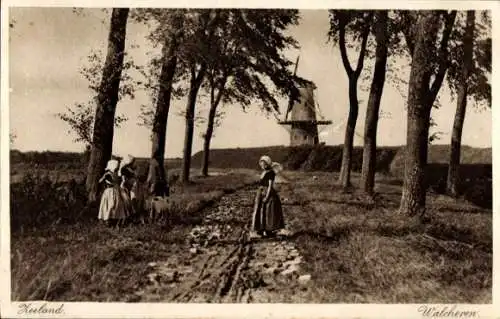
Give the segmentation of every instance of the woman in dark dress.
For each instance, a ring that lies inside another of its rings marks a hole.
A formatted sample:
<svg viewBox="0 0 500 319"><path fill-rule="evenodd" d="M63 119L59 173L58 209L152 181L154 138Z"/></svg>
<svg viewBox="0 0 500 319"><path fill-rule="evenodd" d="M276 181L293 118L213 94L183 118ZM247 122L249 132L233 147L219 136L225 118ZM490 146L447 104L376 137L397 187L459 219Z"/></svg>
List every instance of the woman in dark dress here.
<svg viewBox="0 0 500 319"><path fill-rule="evenodd" d="M277 192L274 187L276 172L280 165L277 163L273 163L269 156L262 156L259 161L259 164L263 170L259 182L259 187L255 199L252 223L252 231L260 235L269 236L274 235L276 231L283 229L285 227L281 201Z"/></svg>

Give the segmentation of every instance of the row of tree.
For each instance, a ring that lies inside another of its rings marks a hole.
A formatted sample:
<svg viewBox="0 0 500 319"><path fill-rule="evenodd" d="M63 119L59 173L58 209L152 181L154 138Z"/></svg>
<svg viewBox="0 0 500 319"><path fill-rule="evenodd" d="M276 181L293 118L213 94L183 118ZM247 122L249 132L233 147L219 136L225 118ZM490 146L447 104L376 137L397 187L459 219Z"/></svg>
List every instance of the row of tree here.
<svg viewBox="0 0 500 319"><path fill-rule="evenodd" d="M374 56L374 66L365 121L364 146L361 182L362 190L369 195L373 195L375 173L377 128L380 106L390 57L408 59L410 66L410 74L408 84L407 111L407 134L403 193L400 206L400 212L412 215L416 214L421 215L425 210L426 189L425 178L429 139L429 128L432 124L431 113L433 106L437 106L438 93L446 78L452 93L457 96L457 106L452 132L447 189L448 193L453 196L458 196L460 153L462 131L468 98L475 102L475 106L484 105L491 107L491 87L489 81L491 70L491 23L488 12L462 11L364 11L330 10L330 23L329 38L338 45L349 82L349 96L350 106L346 129L341 171L339 181L344 188L351 186L350 177L353 142L358 114L358 107L357 89L365 58ZM355 68L350 65L346 48L357 42L358 59ZM402 81L399 77L394 81ZM477 15L481 21L477 22Z"/></svg>
<svg viewBox="0 0 500 319"><path fill-rule="evenodd" d="M196 105L200 90L208 91L210 104L207 128L205 135L203 173L208 174L209 150L219 105L223 103L237 103L245 107L258 100L265 112L280 112L277 97L297 94L296 86L304 80L293 75L288 68L293 63L284 57L283 50L298 47L295 39L284 34L288 27L297 24L299 19L298 10L231 10L207 9L203 10L189 9L137 9L117 8L112 11L107 54L97 95L97 107L94 120L87 179L87 187L90 202L96 201L98 179L111 155L116 106L119 96L119 84L122 77L127 20L131 19L137 23L146 23L150 28L148 39L156 46L161 46L161 56L153 59L149 68L142 71L147 80L144 86L151 91L153 109L146 109L143 115L152 130L152 146L148 182L152 185L167 185L164 165L167 125L171 101L173 97L187 96L185 112L185 132L182 173L182 182L189 183Z"/></svg>
<svg viewBox="0 0 500 319"><path fill-rule="evenodd" d="M156 46L161 46L161 55L152 59L148 70L141 70L147 80L144 85L151 93L151 107L145 109L144 116L152 132L152 146L148 181L152 183L167 183L163 164L165 156L167 122L172 99L185 96L187 101L184 113L186 128L184 142L182 181L188 183L197 99L201 90L208 93L210 107L204 143L203 173L208 174L210 144L220 103L240 104L245 108L257 100L262 102L262 109L269 112L279 112L277 96L297 96L297 86L305 81L291 73L289 67L293 64L282 55L285 50L298 47L296 41L285 33L288 27L299 24L298 10L138 9L117 8L112 10L107 53L100 83L96 88L97 102L91 143L87 182L90 202L96 199L97 181L111 155L116 108L121 89L126 88L123 71L132 65L124 62L127 19L150 26L149 40ZM330 10L330 22L329 39L338 46L349 81L349 112L345 136L340 183L346 188L351 186L350 176L353 142L358 114L358 84L367 58L375 61L366 114L361 187L367 194L372 195L374 188L376 139L381 100L386 79L406 83L404 79L391 77L396 61L406 60L410 66L408 85L407 110L408 117L404 183L400 211L409 214L418 214L424 212L426 188L424 176L427 157L432 108L438 105L438 93L445 80L451 90L457 97L457 109L453 128L448 183L449 194L456 196L462 130L468 98L478 105L491 106L489 75L491 71L491 25L489 14L472 11L388 11ZM348 50L357 52L358 56L354 67L349 63Z"/></svg>

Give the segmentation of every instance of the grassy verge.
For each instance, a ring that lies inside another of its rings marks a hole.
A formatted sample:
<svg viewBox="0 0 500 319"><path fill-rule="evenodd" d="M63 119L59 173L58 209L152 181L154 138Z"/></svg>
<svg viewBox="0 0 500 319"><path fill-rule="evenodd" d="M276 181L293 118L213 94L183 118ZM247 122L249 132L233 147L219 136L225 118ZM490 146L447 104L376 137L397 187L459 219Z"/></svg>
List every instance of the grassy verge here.
<svg viewBox="0 0 500 319"><path fill-rule="evenodd" d="M290 183L280 185L280 195L283 199L286 221L293 233L292 237L305 261L304 267L312 276L311 285L301 286L292 283L284 285L281 295L289 302L299 294L301 302L350 303L490 303L492 284L492 210L478 208L465 201L457 201L429 192L428 205L430 219L424 224L397 213L400 196L400 182L387 176L377 176L377 197L372 201L358 193L342 193L335 184L336 173L286 172L285 177ZM193 176L193 183L183 187L175 187L170 203L175 227L167 228L162 225L133 226L118 230L105 227L97 223L95 211L90 222L81 222L73 217L77 211L57 195L62 190L57 183L46 179L31 178L17 185L12 200L16 206L13 212L17 221L36 221L29 229L13 228L11 242L12 297L16 301L34 300L97 301L139 301L134 294L145 283L148 263L175 255L181 260L188 252L187 233L203 220L203 208L216 202L224 195L254 182L258 173L250 170L217 171L210 177ZM66 224L59 221L66 215ZM359 177L354 173L354 184Z"/></svg>
<svg viewBox="0 0 500 319"><path fill-rule="evenodd" d="M379 197L372 202L357 193L343 194L334 185L334 174L324 174L313 177L314 173L303 175L291 173L292 187L284 186L281 196L293 198L294 203L301 203L304 207L288 206L286 217L295 235L294 239L305 258L307 270L313 275L315 285L308 288L306 299L322 302L373 303L492 303L492 215L490 210L479 209L465 202L452 201L442 196L430 194L428 198L430 221L424 225L397 213L400 196L400 187L387 184L379 185Z"/></svg>
<svg viewBox="0 0 500 319"><path fill-rule="evenodd" d="M136 225L117 230L100 225L95 218L85 223L71 218L63 225L57 216L64 214L69 215L76 213L68 207L62 207L63 200L39 201L43 196L31 197L38 192L47 195L58 188L49 180L39 180L33 177L17 186L18 190L11 199L17 204L15 212L25 217L14 219L20 223L41 214L47 218L38 220L29 228L15 228L11 233L11 257L12 299L18 301L34 300L97 301L134 301L138 298L133 294L144 282L148 262L174 254L182 255L188 253L185 239L192 226L201 222L203 208L214 203L227 193L255 182L255 172L248 170L235 170L224 175L204 177L193 176L193 184L178 189L172 194L170 204L175 228L167 228L162 225ZM43 209L51 209L51 214L45 213Z"/></svg>

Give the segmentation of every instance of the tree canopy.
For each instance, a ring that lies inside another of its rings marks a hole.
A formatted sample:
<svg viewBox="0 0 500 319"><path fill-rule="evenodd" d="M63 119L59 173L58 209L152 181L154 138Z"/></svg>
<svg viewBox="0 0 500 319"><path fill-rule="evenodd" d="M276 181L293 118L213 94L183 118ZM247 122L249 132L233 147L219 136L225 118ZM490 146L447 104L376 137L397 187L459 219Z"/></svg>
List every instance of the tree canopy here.
<svg viewBox="0 0 500 319"><path fill-rule="evenodd" d="M92 142L93 126L94 122L97 98L101 77L104 60L104 55L102 51L92 51L87 57L87 63L80 70L80 74L88 81L88 87L92 93L91 99L87 101L77 102L70 106L67 106L65 111L56 113L57 117L66 123L69 127L68 133L75 135L74 141L78 143L83 143L87 148ZM122 71L118 99L134 99L137 87L141 82L134 79L130 72L139 68L126 53ZM128 120L124 115L119 114L115 116L115 127L119 127L124 122Z"/></svg>
<svg viewBox="0 0 500 319"><path fill-rule="evenodd" d="M469 98L477 108L491 107L491 63L492 57L491 18L488 11L476 12L477 17L474 29L473 62L471 71L467 80L468 87L467 94ZM451 36L449 45L450 53L450 62L446 79L453 97L455 97L460 81L464 80L461 76L464 58L463 45L463 40L466 29L466 11L460 11L457 16L457 20Z"/></svg>

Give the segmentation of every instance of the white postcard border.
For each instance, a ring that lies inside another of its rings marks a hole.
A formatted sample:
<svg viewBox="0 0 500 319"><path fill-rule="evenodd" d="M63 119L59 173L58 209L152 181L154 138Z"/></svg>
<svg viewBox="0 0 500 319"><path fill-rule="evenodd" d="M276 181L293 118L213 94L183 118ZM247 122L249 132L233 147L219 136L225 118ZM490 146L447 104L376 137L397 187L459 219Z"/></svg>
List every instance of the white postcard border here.
<svg viewBox="0 0 500 319"><path fill-rule="evenodd" d="M105 303L81 302L77 303L65 302L30 302L31 306L36 308L55 309L63 305L64 313L56 314L20 315L20 305L27 303L11 302L9 206L9 102L9 42L8 38L9 30L8 8L15 6L58 7L237 7L245 8L252 7L315 9L338 8L389 9L492 9L492 47L492 86L497 89L500 82L497 59L500 52L499 42L500 20L500 2L492 1L312 1L301 0L285 1L254 0L250 1L211 0L195 1L168 1L152 0L146 1L116 0L91 1L43 0L2 1L1 58L1 170L1 257L0 308L2 317L11 318L180 318L320 318L425 318L422 312L424 306L452 309L463 311L476 311L480 318L500 318L498 270L499 266L498 245L497 241L500 219L496 216L500 205L498 185L499 174L496 162L500 160L500 142L499 129L500 117L498 108L493 107L492 117L493 125L492 147L493 151L493 252L493 305L472 305L468 304L446 305L400 304L393 305L371 304L174 304L148 303ZM500 100L499 90L492 89L492 97L493 105Z"/></svg>

